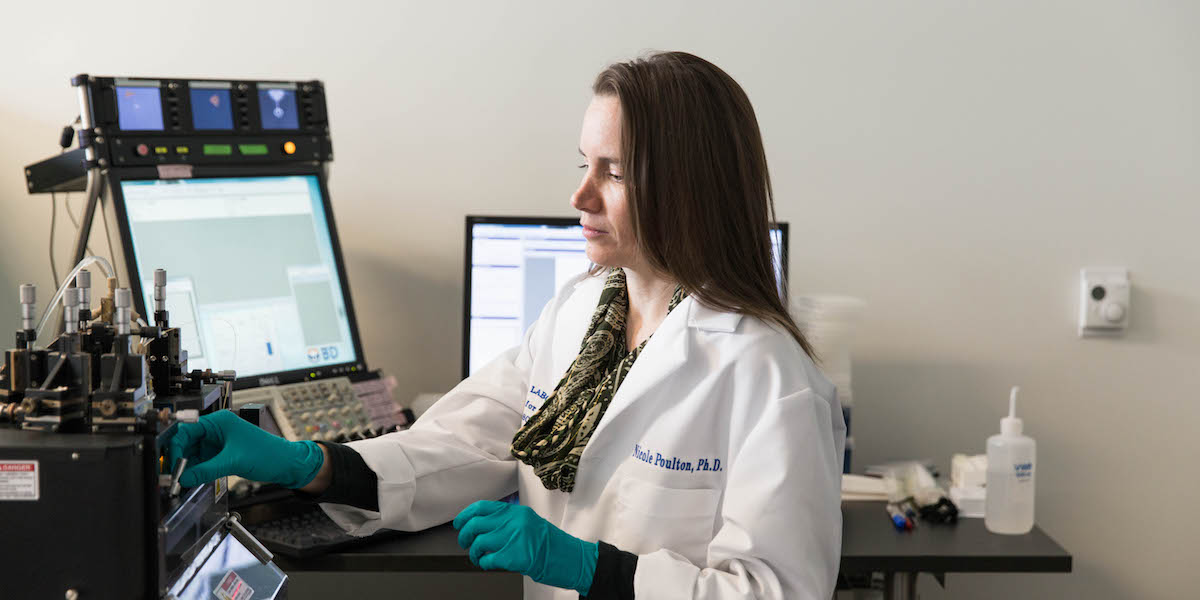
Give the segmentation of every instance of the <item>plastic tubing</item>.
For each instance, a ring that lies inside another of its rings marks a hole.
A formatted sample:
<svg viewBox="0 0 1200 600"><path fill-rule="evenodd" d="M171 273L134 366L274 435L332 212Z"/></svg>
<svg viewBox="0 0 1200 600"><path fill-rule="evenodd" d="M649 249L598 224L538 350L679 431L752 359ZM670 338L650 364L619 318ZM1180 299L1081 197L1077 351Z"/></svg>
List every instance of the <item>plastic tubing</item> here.
<svg viewBox="0 0 1200 600"><path fill-rule="evenodd" d="M65 278L55 294L47 305L42 317L36 329L38 341L42 340L42 331L65 292L80 271L94 264L98 264L106 277L115 277L115 272L110 262L101 256L90 255L80 261Z"/></svg>

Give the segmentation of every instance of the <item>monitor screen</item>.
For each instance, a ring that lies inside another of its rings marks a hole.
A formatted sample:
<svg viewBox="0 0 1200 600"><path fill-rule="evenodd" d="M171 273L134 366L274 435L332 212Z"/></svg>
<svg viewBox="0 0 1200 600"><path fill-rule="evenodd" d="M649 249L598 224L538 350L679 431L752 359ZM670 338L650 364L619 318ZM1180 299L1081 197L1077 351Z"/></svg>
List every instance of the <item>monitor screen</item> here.
<svg viewBox="0 0 1200 600"><path fill-rule="evenodd" d="M496 356L521 342L524 333L539 316L543 308L567 281L590 267L585 251L586 242L577 219L467 217L468 275L465 294L464 376L469 376ZM786 248L786 224L781 224L770 231L777 279L783 296L782 280Z"/></svg>
<svg viewBox="0 0 1200 600"><path fill-rule="evenodd" d="M181 328L190 369L236 369L239 378L349 363L358 360L347 299L344 293L319 182L316 175L165 180L122 180L120 184L132 252L146 307L152 312L154 268L167 270L167 308L172 326Z"/></svg>
<svg viewBox="0 0 1200 600"><path fill-rule="evenodd" d="M262 128L266 130L285 129L299 129L297 110L296 93L294 89L266 87L260 86L258 92Z"/></svg>
<svg viewBox="0 0 1200 600"><path fill-rule="evenodd" d="M116 88L119 129L126 131L162 131L164 127L161 99L159 87L135 86L124 86L118 85Z"/></svg>
<svg viewBox="0 0 1200 600"><path fill-rule="evenodd" d="M200 87L196 82L189 89L194 130L233 130L233 116L231 104L231 93L229 88L214 88Z"/></svg>

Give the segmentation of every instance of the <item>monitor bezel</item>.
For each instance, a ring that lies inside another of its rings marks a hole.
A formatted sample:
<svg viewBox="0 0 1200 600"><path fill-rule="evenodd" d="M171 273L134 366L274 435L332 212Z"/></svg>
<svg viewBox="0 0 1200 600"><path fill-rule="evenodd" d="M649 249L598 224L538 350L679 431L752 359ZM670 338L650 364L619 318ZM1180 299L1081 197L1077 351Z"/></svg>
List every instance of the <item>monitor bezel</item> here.
<svg viewBox="0 0 1200 600"><path fill-rule="evenodd" d="M788 265L790 240L789 237L789 227L787 222L779 221L772 224L781 230L781 277L782 281L779 282L783 292L782 299L787 309L790 299L790 290L788 285L789 275Z"/></svg>
<svg viewBox="0 0 1200 600"><path fill-rule="evenodd" d="M463 380L470 376L470 337L473 241L473 227L477 224L524 225L543 225L559 227L580 226L579 217L534 217L466 215L465 220L464 278L461 328L462 326L461 351L461 375ZM781 267L783 296L785 303L790 294L788 286L789 223L780 221L773 224L781 230Z"/></svg>
<svg viewBox="0 0 1200 600"><path fill-rule="evenodd" d="M343 294L349 327L356 360L346 362L236 378L233 384L235 390L316 380L331 377L365 373L367 369L346 269L324 169L319 164L304 163L300 164L275 164L268 166L218 166L194 165L191 180L239 177L263 177L316 176L328 227L334 260ZM135 309L150 323L154 318L145 305L137 261L133 247L129 221L121 186L122 181L164 180L156 167L132 167L111 170L108 177L118 229L127 282L133 296Z"/></svg>

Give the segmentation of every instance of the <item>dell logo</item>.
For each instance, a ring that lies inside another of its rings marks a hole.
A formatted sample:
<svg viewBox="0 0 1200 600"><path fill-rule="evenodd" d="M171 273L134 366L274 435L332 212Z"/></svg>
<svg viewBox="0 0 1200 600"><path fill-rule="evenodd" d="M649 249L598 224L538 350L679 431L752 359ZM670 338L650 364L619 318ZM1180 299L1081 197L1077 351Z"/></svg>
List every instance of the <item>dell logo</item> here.
<svg viewBox="0 0 1200 600"><path fill-rule="evenodd" d="M279 376L269 376L267 377L260 377L258 380L260 386L277 385L280 383Z"/></svg>

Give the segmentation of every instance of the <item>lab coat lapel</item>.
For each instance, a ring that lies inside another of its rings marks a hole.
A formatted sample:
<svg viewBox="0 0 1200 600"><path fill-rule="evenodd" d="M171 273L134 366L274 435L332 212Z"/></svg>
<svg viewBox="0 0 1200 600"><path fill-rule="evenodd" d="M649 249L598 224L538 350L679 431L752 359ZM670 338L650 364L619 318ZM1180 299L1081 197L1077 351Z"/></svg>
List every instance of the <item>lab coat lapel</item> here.
<svg viewBox="0 0 1200 600"><path fill-rule="evenodd" d="M669 314L649 340L612 399L610 404L592 436L589 448L605 435L605 431L617 420L621 413L647 396L647 392L656 386L686 363L689 345L689 337L692 333L688 316L696 301L691 298L687 298Z"/></svg>

